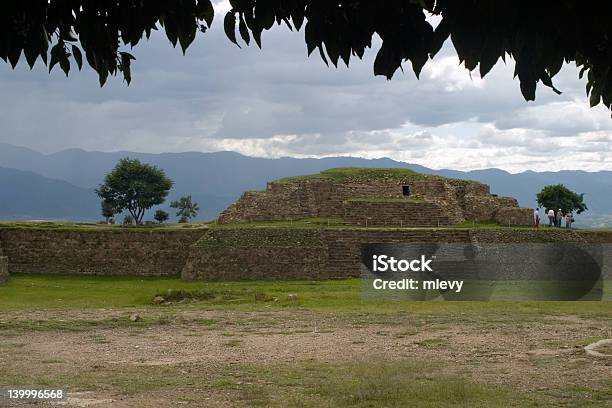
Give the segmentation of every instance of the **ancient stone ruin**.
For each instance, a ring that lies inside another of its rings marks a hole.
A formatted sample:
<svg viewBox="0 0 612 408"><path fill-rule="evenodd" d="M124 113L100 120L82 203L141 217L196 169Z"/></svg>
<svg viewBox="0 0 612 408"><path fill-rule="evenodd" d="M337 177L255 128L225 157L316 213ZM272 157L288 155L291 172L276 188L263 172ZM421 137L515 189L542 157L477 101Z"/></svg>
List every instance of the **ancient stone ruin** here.
<svg viewBox="0 0 612 408"><path fill-rule="evenodd" d="M473 181L461 180L423 174L405 169L340 168L327 170L315 175L285 178L268 183L266 190L259 192L245 192L239 200L223 211L219 218L221 224L258 221L293 220L316 217L340 218L347 224L362 226L400 226L413 227L442 226L461 223L467 221L495 221L502 225L532 225L532 210L519 207L516 199L509 197L500 197L491 193L488 185Z"/></svg>

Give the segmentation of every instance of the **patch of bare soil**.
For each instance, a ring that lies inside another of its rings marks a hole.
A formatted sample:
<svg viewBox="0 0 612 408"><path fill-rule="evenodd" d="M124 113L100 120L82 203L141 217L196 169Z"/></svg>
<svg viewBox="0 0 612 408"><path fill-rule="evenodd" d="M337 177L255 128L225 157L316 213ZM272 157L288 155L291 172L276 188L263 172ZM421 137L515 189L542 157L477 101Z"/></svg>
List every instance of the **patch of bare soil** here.
<svg viewBox="0 0 612 408"><path fill-rule="evenodd" d="M173 316L163 323L92 327L79 330L23 330L0 338L0 365L5 371L1 380L23 381L14 385L31 386L42 380L65 385L70 395L62 406L79 407L236 406L235 393L212 385L219 376L239 371L243 366L264 367L287 366L310 361L335 363L374 356L381 359L424 359L439 362L449 374L458 374L478 382L507 385L522 391L538 391L598 384L612 377L612 367L608 361L588 357L582 347L594 339L612 338L612 328L607 320L588 319L572 316L562 318L546 317L516 321L453 317L375 316L348 316L300 311L247 312L175 310ZM9 314L1 317L3 321L40 320L75 322L84 319L103 321L110 318L126 318L135 311L117 310L96 310L84 312L64 311ZM160 315L159 309L146 309L138 311L143 320Z"/></svg>

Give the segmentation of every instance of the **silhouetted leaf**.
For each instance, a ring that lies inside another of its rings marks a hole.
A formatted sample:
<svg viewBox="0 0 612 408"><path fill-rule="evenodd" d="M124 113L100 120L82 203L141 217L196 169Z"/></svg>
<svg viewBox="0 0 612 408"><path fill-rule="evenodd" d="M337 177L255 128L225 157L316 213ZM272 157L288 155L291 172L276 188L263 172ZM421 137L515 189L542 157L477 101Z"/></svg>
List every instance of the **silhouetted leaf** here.
<svg viewBox="0 0 612 408"><path fill-rule="evenodd" d="M131 83L131 60L135 60L134 56L127 52L120 52L120 56L121 60L120 64L120 68L123 74L124 78L128 85Z"/></svg>
<svg viewBox="0 0 612 408"><path fill-rule="evenodd" d="M303 9L302 12L296 12L291 15L293 23L297 31L298 30L299 31L301 29L304 19Z"/></svg>
<svg viewBox="0 0 612 408"><path fill-rule="evenodd" d="M523 96L527 101L534 101L535 99L536 83L535 81L527 80L521 80L520 83L520 89Z"/></svg>
<svg viewBox="0 0 612 408"><path fill-rule="evenodd" d="M239 30L242 38L247 45L249 45L250 41L250 36L249 31L243 17L241 16L240 15Z"/></svg>
<svg viewBox="0 0 612 408"><path fill-rule="evenodd" d="M590 95L589 102L590 106L593 107L599 104L601 99L601 94L598 88L597 87L593 87L593 88Z"/></svg>
<svg viewBox="0 0 612 408"><path fill-rule="evenodd" d="M21 53L21 49L19 48L10 48L8 52L8 59L13 69L15 68L19 60Z"/></svg>
<svg viewBox="0 0 612 408"><path fill-rule="evenodd" d="M252 35L258 47L260 48L262 47L261 38L261 31L254 30L256 31L252 31Z"/></svg>
<svg viewBox="0 0 612 408"><path fill-rule="evenodd" d="M60 67L67 77L69 73L70 69L69 55L66 53L65 48L62 47L61 49L59 63Z"/></svg>
<svg viewBox="0 0 612 408"><path fill-rule="evenodd" d="M436 55L442 47L444 43L450 34L450 24L447 20L443 19L438 25L435 29L430 50L430 54L432 57Z"/></svg>
<svg viewBox="0 0 612 408"><path fill-rule="evenodd" d="M239 46L237 42L236 35L236 18L233 10L225 14L224 23L224 27L225 33L229 40L233 43Z"/></svg>
<svg viewBox="0 0 612 408"><path fill-rule="evenodd" d="M212 24L214 16L214 9L210 0L198 0L197 16L202 19L204 19L208 26L210 27Z"/></svg>
<svg viewBox="0 0 612 408"><path fill-rule="evenodd" d="M72 45L72 53L78 68L80 71L82 68L82 54L80 50L76 45Z"/></svg>
<svg viewBox="0 0 612 408"><path fill-rule="evenodd" d="M305 29L305 38L307 46L307 52L309 57L315 49L319 46L320 42L316 28L314 23L307 22Z"/></svg>
<svg viewBox="0 0 612 408"><path fill-rule="evenodd" d="M322 46L319 46L319 52L322 59L324 63L328 66L329 66L329 64L324 52Z"/></svg>
<svg viewBox="0 0 612 408"><path fill-rule="evenodd" d="M543 72L541 76L541 81L542 79L543 84L551 88L555 93L559 94L563 93L556 88L555 88L549 75L545 72Z"/></svg>
<svg viewBox="0 0 612 408"><path fill-rule="evenodd" d="M26 58L26 63L27 61L29 68L33 68L34 65L37 58L39 54L37 49L30 45L25 48L24 49L24 54Z"/></svg>
<svg viewBox="0 0 612 408"><path fill-rule="evenodd" d="M166 15L161 21L163 24L165 31L167 37L173 46L175 47L178 41L178 27L172 15Z"/></svg>
<svg viewBox="0 0 612 408"><path fill-rule="evenodd" d="M61 50L63 46L59 43L56 43L51 49L51 56L48 70L49 70L50 73L52 69L58 62L59 64L61 53L60 49Z"/></svg>
<svg viewBox="0 0 612 408"><path fill-rule="evenodd" d="M101 87L106 83L108 76L108 70L106 69L100 69L98 70L99 76L99 83Z"/></svg>
<svg viewBox="0 0 612 408"><path fill-rule="evenodd" d="M422 54L420 55L414 55L411 60L412 64L413 71L418 79L421 71L428 59L426 54Z"/></svg>

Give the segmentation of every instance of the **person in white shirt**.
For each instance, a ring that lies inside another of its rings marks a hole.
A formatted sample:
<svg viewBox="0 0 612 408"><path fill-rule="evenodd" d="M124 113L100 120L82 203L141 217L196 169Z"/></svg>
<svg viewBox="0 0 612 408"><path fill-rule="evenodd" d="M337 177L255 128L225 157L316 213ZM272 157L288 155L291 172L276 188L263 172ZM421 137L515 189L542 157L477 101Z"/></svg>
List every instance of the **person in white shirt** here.
<svg viewBox="0 0 612 408"><path fill-rule="evenodd" d="M534 210L534 215L533 213L534 219L534 225L536 230L538 230L539 229L540 219L539 207Z"/></svg>
<svg viewBox="0 0 612 408"><path fill-rule="evenodd" d="M555 212L553 209L549 209L548 213L547 213L549 221L549 227L552 227L555 223Z"/></svg>

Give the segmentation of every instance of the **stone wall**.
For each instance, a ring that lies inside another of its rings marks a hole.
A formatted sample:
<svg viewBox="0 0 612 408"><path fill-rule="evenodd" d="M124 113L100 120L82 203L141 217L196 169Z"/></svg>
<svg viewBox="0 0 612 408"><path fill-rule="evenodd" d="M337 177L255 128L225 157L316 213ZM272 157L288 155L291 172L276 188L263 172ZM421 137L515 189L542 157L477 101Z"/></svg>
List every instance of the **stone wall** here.
<svg viewBox="0 0 612 408"><path fill-rule="evenodd" d="M407 200L399 201L377 201L349 200L344 203L344 221L349 224L365 226L395 226L399 227L414 226L444 226L450 224L449 215L436 203L425 201L420 202Z"/></svg>
<svg viewBox="0 0 612 408"><path fill-rule="evenodd" d="M504 208L518 208L518 204L517 200L511 197L501 197L490 195L489 196L468 194L464 198L463 204L465 219L472 221L490 221L495 219L497 212Z"/></svg>
<svg viewBox="0 0 612 408"><path fill-rule="evenodd" d="M450 223L460 223L466 220L484 221L493 219L497 210L506 207L518 207L517 200L507 197L500 197L490 194L488 185L470 181L450 179L424 175L418 177L366 179L359 178L339 180L320 178L308 178L289 181L277 181L268 183L266 190L261 192L247 192L237 201L221 213L219 220L220 224L272 220L284 220L314 217L344 217L344 201L360 198L399 199L404 198L402 191L403 186L409 186L412 196L436 203L448 217Z"/></svg>
<svg viewBox="0 0 612 408"><path fill-rule="evenodd" d="M527 208L507 207L498 210L495 214L494 220L500 225L507 226L534 226L533 210Z"/></svg>
<svg viewBox="0 0 612 408"><path fill-rule="evenodd" d="M194 245L182 273L183 280L290 279L324 279L358 277L360 272L361 245L365 243L413 243L420 242L443 243L510 243L539 242L587 242L612 244L612 233L598 232L575 232L556 229L535 231L531 230L410 229L352 228L297 229L293 228L224 228L209 230L203 238ZM609 278L612 274L608 267L604 272Z"/></svg>
<svg viewBox="0 0 612 408"><path fill-rule="evenodd" d="M327 258L327 249L319 229L300 229L280 228L258 229L242 229L224 228L209 232L193 246L181 275L184 280L204 279L211 280L272 279L325 279L331 277L324 266Z"/></svg>
<svg viewBox="0 0 612 408"><path fill-rule="evenodd" d="M203 235L203 230L168 231L140 230L132 231L120 229L116 231L76 231L33 229L0 229L0 241L4 254L9 259L9 269L11 273L45 273L113 275L162 276L179 275L188 256L190 246Z"/></svg>
<svg viewBox="0 0 612 408"><path fill-rule="evenodd" d="M165 231L123 230L101 230L82 232L54 230L18 229L0 229L0 282L7 273L46 273L151 276L175 276L179 274L186 280L202 279L223 280L250 279L321 279L354 277L359 275L361 245L365 243L421 242L444 243L474 243L571 242L612 243L612 233L595 231L575 231L562 229L520 230L505 229L493 230L443 229L337 228L243 228L224 227L205 230ZM605 264L612 264L611 258Z"/></svg>
<svg viewBox="0 0 612 408"><path fill-rule="evenodd" d="M2 256L0 256L0 286L6 284L9 278L8 261L8 257Z"/></svg>
<svg viewBox="0 0 612 408"><path fill-rule="evenodd" d="M370 242L446 242L451 243L470 242L468 230L441 230L331 229L259 228L225 228L211 230L194 246L181 275L184 280L204 279L209 280L260 279L318 279L345 278L359 276L360 252L360 244Z"/></svg>

